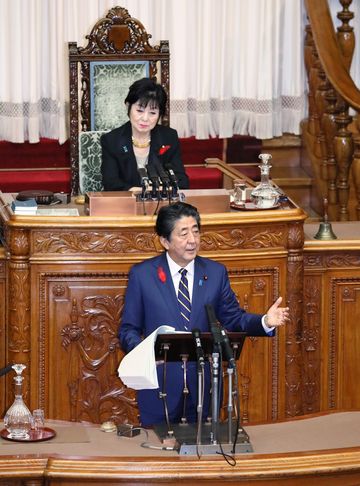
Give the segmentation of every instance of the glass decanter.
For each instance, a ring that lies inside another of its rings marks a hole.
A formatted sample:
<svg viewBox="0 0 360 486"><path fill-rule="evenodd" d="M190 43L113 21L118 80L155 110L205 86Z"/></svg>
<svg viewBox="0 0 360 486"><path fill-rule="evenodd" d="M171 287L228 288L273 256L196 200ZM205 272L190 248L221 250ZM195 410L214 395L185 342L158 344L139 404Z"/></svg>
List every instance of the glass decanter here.
<svg viewBox="0 0 360 486"><path fill-rule="evenodd" d="M271 208L277 205L279 198L280 193L272 184L269 177L271 165L270 165L269 161L272 157L271 154L263 154L258 155L262 162L259 166L261 174L261 181L255 188L251 193L250 198L254 205L260 209L266 209Z"/></svg>
<svg viewBox="0 0 360 486"><path fill-rule="evenodd" d="M8 438L24 440L29 438L29 434L32 424L32 415L23 400L22 393L22 386L24 378L22 373L26 366L22 364L14 364L12 367L16 374L14 378L15 386L15 399L13 403L6 413L4 420L4 426L9 433Z"/></svg>

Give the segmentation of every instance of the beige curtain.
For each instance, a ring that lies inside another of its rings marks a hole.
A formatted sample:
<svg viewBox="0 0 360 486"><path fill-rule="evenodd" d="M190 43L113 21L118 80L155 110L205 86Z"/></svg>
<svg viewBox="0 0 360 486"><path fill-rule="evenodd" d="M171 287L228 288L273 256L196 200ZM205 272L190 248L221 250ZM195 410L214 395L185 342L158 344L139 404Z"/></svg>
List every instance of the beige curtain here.
<svg viewBox="0 0 360 486"><path fill-rule="evenodd" d="M57 139L62 143L68 138L68 75L67 42L76 40L79 45L86 45L85 37L97 19L105 15L111 6L120 5L128 9L131 15L141 20L148 32L152 34L151 42L155 44L164 39L170 40L171 58L171 124L182 137L194 135L199 139L217 135L224 137L237 133L267 138L279 135L284 132L299 133L299 121L306 115L306 80L304 74L302 53L305 17L301 0L173 0L0 0L0 139L21 142L26 141L37 142L41 136ZM335 11L341 9L336 1Z"/></svg>

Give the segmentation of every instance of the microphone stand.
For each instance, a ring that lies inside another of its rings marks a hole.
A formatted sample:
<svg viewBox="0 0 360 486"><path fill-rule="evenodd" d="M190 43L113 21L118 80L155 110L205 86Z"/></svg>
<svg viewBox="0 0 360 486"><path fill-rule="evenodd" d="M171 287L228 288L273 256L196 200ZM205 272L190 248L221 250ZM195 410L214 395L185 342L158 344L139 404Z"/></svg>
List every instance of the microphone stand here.
<svg viewBox="0 0 360 486"><path fill-rule="evenodd" d="M233 375L234 369L233 367L228 365L227 369L228 379L228 404L227 408L228 412L228 443L231 444L232 442L232 422L233 400Z"/></svg>
<svg viewBox="0 0 360 486"><path fill-rule="evenodd" d="M198 360L197 368L198 378L198 392L197 415L197 427L196 444L198 447L201 443L202 429L202 415L203 409L204 387L204 363L203 359L202 361Z"/></svg>
<svg viewBox="0 0 360 486"><path fill-rule="evenodd" d="M183 413L181 419L181 423L183 424L187 424L186 413L187 398L189 394L189 389L187 383L187 365L188 355L183 354L181 356L183 364Z"/></svg>
<svg viewBox="0 0 360 486"><path fill-rule="evenodd" d="M174 437L174 432L171 427L170 424L168 408L167 403L166 382L167 358L167 354L169 350L169 345L165 343L164 348L164 353L163 376L163 380L162 389L159 393L159 398L163 400L164 411L165 419L167 427L167 438L169 439L173 439Z"/></svg>
<svg viewBox="0 0 360 486"><path fill-rule="evenodd" d="M219 411L219 405L218 401L219 391L219 368L220 364L219 360L220 354L219 352L213 352L212 355L212 413L211 436L211 440L212 444L218 444L218 433Z"/></svg>
<svg viewBox="0 0 360 486"><path fill-rule="evenodd" d="M179 200L179 196L178 189L179 191L178 182L176 176L173 170L171 169L166 169L169 176L171 188L171 200L175 201Z"/></svg>

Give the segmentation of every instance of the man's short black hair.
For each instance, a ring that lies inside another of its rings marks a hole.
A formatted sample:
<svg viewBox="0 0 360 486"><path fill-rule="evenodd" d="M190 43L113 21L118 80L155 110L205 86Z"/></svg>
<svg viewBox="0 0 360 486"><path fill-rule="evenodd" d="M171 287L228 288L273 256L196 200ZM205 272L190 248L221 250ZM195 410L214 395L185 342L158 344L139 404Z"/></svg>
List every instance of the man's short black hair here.
<svg viewBox="0 0 360 486"><path fill-rule="evenodd" d="M177 221L183 217L193 217L196 221L200 231L200 215L196 207L186 203L182 202L177 202L172 204L164 206L160 208L156 222L155 228L157 235L165 238L169 241L173 230Z"/></svg>
<svg viewBox="0 0 360 486"><path fill-rule="evenodd" d="M125 101L128 105L128 115L130 114L131 106L138 101L141 106L145 107L149 105L151 109L155 108L159 109L159 114L161 118L165 114L167 99L167 95L163 86L157 83L152 78L141 78L133 83L130 87Z"/></svg>

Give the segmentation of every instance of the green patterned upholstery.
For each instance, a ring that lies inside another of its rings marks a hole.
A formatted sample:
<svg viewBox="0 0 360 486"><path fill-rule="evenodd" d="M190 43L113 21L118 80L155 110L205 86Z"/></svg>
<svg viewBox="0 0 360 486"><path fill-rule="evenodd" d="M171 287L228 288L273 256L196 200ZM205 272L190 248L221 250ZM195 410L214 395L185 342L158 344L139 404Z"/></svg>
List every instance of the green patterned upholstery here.
<svg viewBox="0 0 360 486"><path fill-rule="evenodd" d="M102 155L101 150L100 137L106 131L88 131L88 132L79 132L79 181L80 193L92 192L99 192L103 190L101 171Z"/></svg>
<svg viewBox="0 0 360 486"><path fill-rule="evenodd" d="M90 62L90 82L91 104L92 109L91 118L91 129L97 131L105 131L113 129L120 126L128 120L126 106L124 102L131 84L138 79L148 76L148 62L112 61L114 62Z"/></svg>

